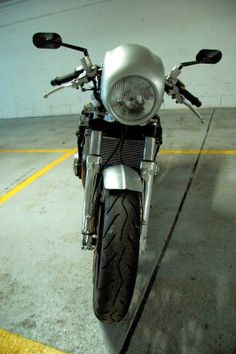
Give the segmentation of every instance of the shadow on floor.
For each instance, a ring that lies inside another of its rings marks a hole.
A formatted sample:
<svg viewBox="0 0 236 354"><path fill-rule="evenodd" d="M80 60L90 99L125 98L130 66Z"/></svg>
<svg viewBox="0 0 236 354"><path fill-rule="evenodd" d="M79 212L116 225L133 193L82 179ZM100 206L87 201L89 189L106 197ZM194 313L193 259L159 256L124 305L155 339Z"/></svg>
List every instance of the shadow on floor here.
<svg viewBox="0 0 236 354"><path fill-rule="evenodd" d="M236 289L235 276L236 266L234 252L236 248L235 232L236 227L231 208L235 203L235 192L230 183L226 186L222 184L221 176L224 170L225 157L202 156L192 184L154 284L147 300L144 311L132 338L128 353L161 353L232 354L236 352L236 339L235 335L236 321ZM129 315L124 322L110 327L104 326L104 330L116 354L120 350L117 339L122 332L121 328L127 326L133 315L143 291L149 280L151 271L159 255L176 213L193 167L193 158L180 158L167 162L167 169L163 170L164 179L160 178L159 185L155 187L153 195L153 206L149 232L149 249L147 255L140 259L139 273L136 291ZM217 190L224 188L228 203L223 213L218 207L220 202L216 200Z"/></svg>

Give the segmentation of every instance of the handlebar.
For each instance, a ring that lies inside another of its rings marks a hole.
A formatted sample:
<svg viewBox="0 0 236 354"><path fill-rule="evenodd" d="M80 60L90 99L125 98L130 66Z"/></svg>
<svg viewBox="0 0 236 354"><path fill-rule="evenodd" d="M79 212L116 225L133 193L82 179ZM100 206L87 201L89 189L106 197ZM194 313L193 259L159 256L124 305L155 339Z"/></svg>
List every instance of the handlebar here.
<svg viewBox="0 0 236 354"><path fill-rule="evenodd" d="M59 86L72 80L77 78L81 74L82 74L84 70L82 69L78 70L76 70L73 72L60 77L56 77L55 79L51 80L51 85L54 86Z"/></svg>
<svg viewBox="0 0 236 354"><path fill-rule="evenodd" d="M178 68L174 68L171 73L166 79L165 84L165 92L174 99L176 99L176 103L180 103L185 105L199 118L202 123L205 123L205 120L200 114L193 106L194 105L198 107L202 104L200 100L185 89L185 85L179 80L178 81L177 77L181 72ZM189 101L190 103L187 102Z"/></svg>
<svg viewBox="0 0 236 354"><path fill-rule="evenodd" d="M177 80L176 85L178 87L179 91L180 94L184 96L187 100L191 102L191 104L196 105L194 106L199 107L203 104L202 103L197 97L193 95L187 90L186 89L184 84L179 80Z"/></svg>
<svg viewBox="0 0 236 354"><path fill-rule="evenodd" d="M168 95L172 96L172 98L176 98L178 97L177 101L178 103L182 103L183 97L187 99L191 104L197 106L195 107L199 107L203 104L202 103L197 97L193 95L188 91L186 89L184 84L179 80L178 79L173 81L168 78L165 83L165 90Z"/></svg>

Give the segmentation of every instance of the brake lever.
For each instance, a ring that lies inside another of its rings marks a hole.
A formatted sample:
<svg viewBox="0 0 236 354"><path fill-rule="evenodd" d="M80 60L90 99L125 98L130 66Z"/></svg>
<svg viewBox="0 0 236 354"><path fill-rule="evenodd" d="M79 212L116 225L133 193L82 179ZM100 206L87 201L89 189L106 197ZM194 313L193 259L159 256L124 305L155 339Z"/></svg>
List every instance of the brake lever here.
<svg viewBox="0 0 236 354"><path fill-rule="evenodd" d="M167 79L167 85L169 85L169 91L167 94L176 100L176 103L184 104L186 106L190 109L201 122L203 125L205 122L205 120L201 115L192 105L192 104L187 101L180 93L178 88L173 81L172 83L170 78L170 76L168 81Z"/></svg>
<svg viewBox="0 0 236 354"><path fill-rule="evenodd" d="M182 102L181 103L187 106L196 116L201 122L203 125L206 121L201 115L188 101L183 98Z"/></svg>

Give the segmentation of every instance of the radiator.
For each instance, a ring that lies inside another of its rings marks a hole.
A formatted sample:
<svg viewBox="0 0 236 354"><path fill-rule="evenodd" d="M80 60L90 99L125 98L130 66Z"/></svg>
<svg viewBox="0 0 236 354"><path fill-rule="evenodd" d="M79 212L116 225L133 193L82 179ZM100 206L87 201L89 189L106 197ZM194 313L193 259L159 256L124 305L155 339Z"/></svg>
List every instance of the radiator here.
<svg viewBox="0 0 236 354"><path fill-rule="evenodd" d="M144 140L136 140L126 139L122 141L119 139L112 137L102 136L101 151L102 163L105 164L111 165L124 164L128 166L136 169L140 169L140 164L143 158L144 148Z"/></svg>

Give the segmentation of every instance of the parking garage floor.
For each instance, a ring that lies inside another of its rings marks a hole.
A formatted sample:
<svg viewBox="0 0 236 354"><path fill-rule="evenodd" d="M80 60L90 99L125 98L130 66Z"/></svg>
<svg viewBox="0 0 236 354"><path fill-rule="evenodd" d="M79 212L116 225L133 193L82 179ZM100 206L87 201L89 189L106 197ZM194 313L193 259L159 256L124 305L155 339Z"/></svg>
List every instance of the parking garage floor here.
<svg viewBox="0 0 236 354"><path fill-rule="evenodd" d="M0 354L31 353L82 353L111 354L116 353L147 354L236 354L236 144L236 109L220 109L203 109L202 113L207 122L203 125L187 110L167 110L161 114L164 141L160 155L160 171L154 186L147 253L140 257L139 270L134 296L128 315L122 322L114 325L104 325L98 322L92 311L92 270L93 252L82 251L80 231L83 191L80 181L73 174L72 166L74 149L76 145L75 133L77 126L77 116L71 116L0 120L0 332Z"/></svg>

